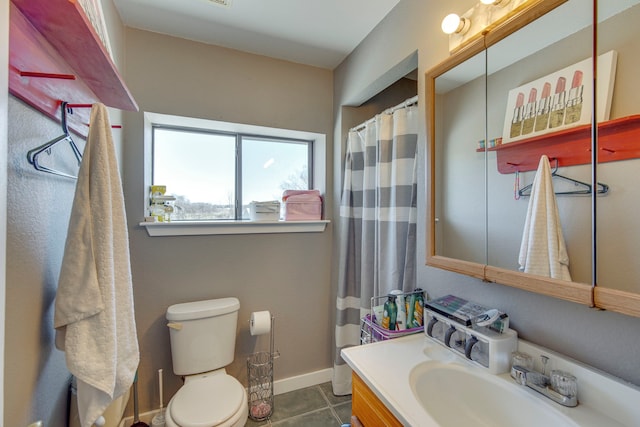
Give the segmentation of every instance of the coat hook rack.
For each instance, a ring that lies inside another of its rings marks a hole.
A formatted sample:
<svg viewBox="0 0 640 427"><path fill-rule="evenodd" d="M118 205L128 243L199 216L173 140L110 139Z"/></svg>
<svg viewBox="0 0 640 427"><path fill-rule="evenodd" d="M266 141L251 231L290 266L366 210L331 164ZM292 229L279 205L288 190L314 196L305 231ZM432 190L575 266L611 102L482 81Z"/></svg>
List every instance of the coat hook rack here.
<svg viewBox="0 0 640 427"><path fill-rule="evenodd" d="M71 107L79 108L87 106L91 107L91 104L69 104L65 102L61 102L61 125L63 134L39 146L32 149L27 152L27 160L36 170L74 179L78 177L40 164L38 160L39 156L44 152L50 155L54 146L60 142L64 141L68 141L79 166L82 159L82 155L70 134L67 124L67 114L71 112Z"/></svg>
<svg viewBox="0 0 640 427"><path fill-rule="evenodd" d="M70 113L73 108L92 108L92 104L67 104L67 108ZM123 125L111 125L111 128L116 129L121 129ZM89 123L85 123L85 126L89 127L90 125Z"/></svg>
<svg viewBox="0 0 640 427"><path fill-rule="evenodd" d="M42 72L22 71L18 71L19 75L22 77L46 78L58 79L71 80L75 80L76 76L72 74L47 73Z"/></svg>
<svg viewBox="0 0 640 427"><path fill-rule="evenodd" d="M114 129L122 129L122 125L111 125L111 128ZM85 126L90 127L90 124L89 123L85 123Z"/></svg>
<svg viewBox="0 0 640 427"><path fill-rule="evenodd" d="M588 183L564 176L557 173L559 166L558 158L552 158L555 162L554 167L551 174L552 178L560 178L580 188L581 189L570 191L556 191L555 195L582 195L591 194L593 191L592 185ZM516 169L515 187L517 190L515 197L516 201L521 197L530 196L533 184L530 184L522 188L519 188L519 173ZM597 185L597 194L604 194L608 192L609 186L606 184L598 182Z"/></svg>

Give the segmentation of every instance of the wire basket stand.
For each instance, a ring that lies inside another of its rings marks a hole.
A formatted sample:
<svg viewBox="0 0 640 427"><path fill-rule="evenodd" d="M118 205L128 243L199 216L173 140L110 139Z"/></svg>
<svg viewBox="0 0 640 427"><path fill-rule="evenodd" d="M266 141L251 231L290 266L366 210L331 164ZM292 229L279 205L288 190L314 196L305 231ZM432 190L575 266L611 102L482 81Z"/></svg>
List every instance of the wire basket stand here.
<svg viewBox="0 0 640 427"><path fill-rule="evenodd" d="M274 352L274 316L271 316L270 347L269 352L263 351L254 353L247 358L248 388L248 394L249 418L255 421L263 421L268 419L272 416L274 408L273 375L273 360L279 356L279 352Z"/></svg>
<svg viewBox="0 0 640 427"><path fill-rule="evenodd" d="M389 296L386 295L382 296L375 296L371 298L370 308L370 312L361 319L360 330L360 345L397 338L407 335L422 332L424 328L422 326L401 330L390 330L382 328L375 320L374 310L374 306L378 306L386 300ZM412 295L421 294L426 298L426 292L423 290L416 291L404 292L398 296L402 296L406 299Z"/></svg>

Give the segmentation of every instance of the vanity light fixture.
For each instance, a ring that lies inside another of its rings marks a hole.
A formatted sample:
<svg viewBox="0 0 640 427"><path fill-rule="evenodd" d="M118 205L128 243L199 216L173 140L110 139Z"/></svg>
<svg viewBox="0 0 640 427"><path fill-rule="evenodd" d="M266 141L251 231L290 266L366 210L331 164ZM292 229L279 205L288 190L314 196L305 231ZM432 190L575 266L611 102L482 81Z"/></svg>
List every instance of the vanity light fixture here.
<svg viewBox="0 0 640 427"><path fill-rule="evenodd" d="M467 44L479 38L485 32L506 19L512 14L519 10L522 10L530 0L480 0L475 6L463 14L459 15L453 13L446 16L442 22L442 31L449 35L449 51L452 53L457 51Z"/></svg>
<svg viewBox="0 0 640 427"><path fill-rule="evenodd" d="M444 18L441 25L442 31L446 34L464 34L468 31L471 26L471 20L468 18L461 17L455 13L451 13Z"/></svg>

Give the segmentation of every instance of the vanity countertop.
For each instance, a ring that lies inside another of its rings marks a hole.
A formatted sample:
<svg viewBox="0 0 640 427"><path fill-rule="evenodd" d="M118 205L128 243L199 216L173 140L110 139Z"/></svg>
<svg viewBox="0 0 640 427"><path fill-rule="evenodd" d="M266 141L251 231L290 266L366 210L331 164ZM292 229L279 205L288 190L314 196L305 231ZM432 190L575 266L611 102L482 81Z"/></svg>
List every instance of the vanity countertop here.
<svg viewBox="0 0 640 427"><path fill-rule="evenodd" d="M342 349L342 356L346 362L403 425L414 427L434 427L440 425L422 406L414 394L410 382L410 376L413 369L424 362L432 360L463 365L475 372L485 375L484 368L479 367L420 333L395 339ZM494 376L523 391L530 394L552 410L559 411L580 426L638 426L640 422L640 389L592 368L536 345L520 340L519 349L537 357L541 354L547 355L553 363L552 367L569 371L577 377L579 386L578 390L579 405L574 408L567 408L557 404L528 388L516 385L508 373Z"/></svg>

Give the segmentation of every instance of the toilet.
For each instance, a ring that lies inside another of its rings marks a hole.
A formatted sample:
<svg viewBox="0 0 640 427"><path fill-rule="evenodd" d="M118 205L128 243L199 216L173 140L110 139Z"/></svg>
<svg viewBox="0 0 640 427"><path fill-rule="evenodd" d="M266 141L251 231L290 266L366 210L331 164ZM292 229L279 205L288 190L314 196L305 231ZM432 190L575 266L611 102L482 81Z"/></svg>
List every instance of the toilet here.
<svg viewBox="0 0 640 427"><path fill-rule="evenodd" d="M166 408L165 418L167 427L237 427L246 425L248 413L248 403L246 390L237 379L227 374L224 368L234 360L237 320L240 305L237 298L222 298L171 305L167 310L166 317L170 331L170 341L174 374L184 377L184 384L171 399Z"/></svg>

